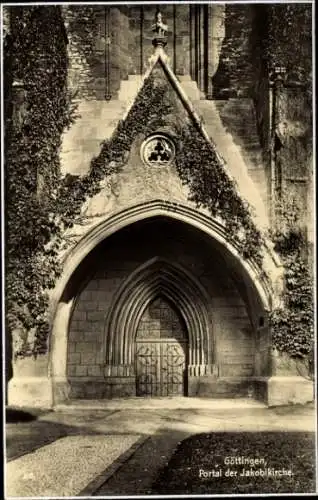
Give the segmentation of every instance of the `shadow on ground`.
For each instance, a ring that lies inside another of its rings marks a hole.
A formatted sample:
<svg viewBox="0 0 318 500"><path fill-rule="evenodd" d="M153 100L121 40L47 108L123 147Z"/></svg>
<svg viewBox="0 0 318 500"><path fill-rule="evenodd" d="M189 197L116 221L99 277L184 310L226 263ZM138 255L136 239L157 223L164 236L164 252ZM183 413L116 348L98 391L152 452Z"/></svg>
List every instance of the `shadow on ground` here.
<svg viewBox="0 0 318 500"><path fill-rule="evenodd" d="M21 423L34 421L38 419L38 417L48 412L45 410L23 410L15 408L6 408L6 423Z"/></svg>
<svg viewBox="0 0 318 500"><path fill-rule="evenodd" d="M154 434L149 436L145 441L124 464L104 483L93 493L93 496L102 497L109 497L122 495L129 496L135 496L148 495L152 494L152 486L157 476L167 465L172 454L178 445L187 437L187 433L175 430L167 430L160 427ZM86 494L85 489L81 494Z"/></svg>
<svg viewBox="0 0 318 500"><path fill-rule="evenodd" d="M88 416L86 415L79 415L75 416L76 423L72 424L70 415L64 415L65 422L51 420L55 417L54 412L42 410L31 412L20 410L10 408L6 410L6 456L7 462L14 460L24 455L32 452L59 439L67 436L84 435L95 435L99 434L104 435L110 434L123 435L129 434L119 429L115 434L113 431L108 432L96 430L96 426L91 425L91 422L107 419L115 411L104 411L99 415L97 411L95 415ZM58 420L62 419L61 415L55 415ZM130 435L135 433L129 432Z"/></svg>

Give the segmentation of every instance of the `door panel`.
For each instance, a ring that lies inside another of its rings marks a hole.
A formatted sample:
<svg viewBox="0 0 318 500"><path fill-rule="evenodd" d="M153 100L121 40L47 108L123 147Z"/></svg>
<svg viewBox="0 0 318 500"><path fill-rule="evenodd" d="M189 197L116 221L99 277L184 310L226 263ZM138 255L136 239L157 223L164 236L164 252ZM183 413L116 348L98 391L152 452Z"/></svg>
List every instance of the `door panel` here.
<svg viewBox="0 0 318 500"><path fill-rule="evenodd" d="M186 353L187 344L184 342L172 342L167 339L162 339L159 341L152 341L136 342L136 381L137 385L136 390L137 396L163 396L184 395L185 389Z"/></svg>
<svg viewBox="0 0 318 500"><path fill-rule="evenodd" d="M157 296L149 305L144 312L137 329L135 349L136 371L136 392L138 396L161 396L184 395L185 389L186 358L187 356L187 336L186 327L180 315L176 309L165 297Z"/></svg>

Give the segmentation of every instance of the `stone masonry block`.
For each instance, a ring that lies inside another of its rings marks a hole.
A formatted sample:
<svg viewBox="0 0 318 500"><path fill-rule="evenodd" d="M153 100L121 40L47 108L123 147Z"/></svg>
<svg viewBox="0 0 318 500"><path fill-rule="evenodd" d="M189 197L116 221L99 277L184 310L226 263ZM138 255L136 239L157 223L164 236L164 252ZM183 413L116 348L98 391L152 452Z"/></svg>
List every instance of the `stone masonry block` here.
<svg viewBox="0 0 318 500"><path fill-rule="evenodd" d="M77 304L76 309L81 312L86 314L87 308L86 304L88 303L86 302L90 302L90 301L86 299L82 299L82 297L81 297ZM83 318L78 318L81 319L85 319L85 317ZM94 293L93 291L92 293Z"/></svg>
<svg viewBox="0 0 318 500"><path fill-rule="evenodd" d="M111 296L110 298L108 294L103 301L97 303L97 310L99 311L103 311L105 313L107 312L109 304L111 300Z"/></svg>
<svg viewBox="0 0 318 500"><path fill-rule="evenodd" d="M85 320L86 320L86 311L82 311L76 307L73 316L73 320L77 321L78 320L82 321ZM82 300L82 296L81 295L80 300Z"/></svg>
<svg viewBox="0 0 318 500"><path fill-rule="evenodd" d="M96 363L97 365L101 365L103 361L104 357L104 354L99 350L96 355Z"/></svg>
<svg viewBox="0 0 318 500"><path fill-rule="evenodd" d="M105 316L103 312L104 311L91 311L87 313L87 320L90 321L103 321Z"/></svg>
<svg viewBox="0 0 318 500"><path fill-rule="evenodd" d="M95 352L96 348L96 344L91 342L77 342L76 345L76 352L81 353Z"/></svg>
<svg viewBox="0 0 318 500"><path fill-rule="evenodd" d="M102 375L101 371L101 367L97 365L93 365L95 366L89 366L88 369L88 375L90 376L94 376L98 377Z"/></svg>
<svg viewBox="0 0 318 500"><path fill-rule="evenodd" d="M98 281L96 280L91 280L88 284L86 288L87 291L94 291L98 290Z"/></svg>
<svg viewBox="0 0 318 500"><path fill-rule="evenodd" d="M73 328L73 324L72 326L69 333L69 340L74 342L78 342L79 341L84 340L84 333L77 330Z"/></svg>
<svg viewBox="0 0 318 500"><path fill-rule="evenodd" d="M88 334L89 335L92 333L98 333L98 334L103 331L104 327L102 322L102 324L99 322L87 322L87 328L85 334L85 341Z"/></svg>
<svg viewBox="0 0 318 500"><path fill-rule="evenodd" d="M78 332L85 332L87 329L87 321L81 321L77 320L76 324L76 328Z"/></svg>
<svg viewBox="0 0 318 500"><path fill-rule="evenodd" d="M277 377L272 377L268 379L268 400L267 402L269 406L274 406L294 404L304 404L314 400L314 385L313 381L307 380L299 376L287 377L289 376Z"/></svg>
<svg viewBox="0 0 318 500"><path fill-rule="evenodd" d="M95 301L85 301L84 304L83 304L86 311L93 311L97 309L97 305Z"/></svg>
<svg viewBox="0 0 318 500"><path fill-rule="evenodd" d="M84 340L89 342L93 342L101 340L101 335L103 334L99 331L91 332L87 331L84 335ZM99 324L97 323L96 323L97 325Z"/></svg>
<svg viewBox="0 0 318 500"><path fill-rule="evenodd" d="M83 365L77 365L76 368L76 376L87 376L87 372L88 370L87 366Z"/></svg>
<svg viewBox="0 0 318 500"><path fill-rule="evenodd" d="M70 365L70 363L67 367L67 375L70 376L76 376L76 373L77 365Z"/></svg>
<svg viewBox="0 0 318 500"><path fill-rule="evenodd" d="M81 356L80 353L77 352L77 353L72 352L71 354L69 351L68 356L68 363L71 364L79 364L81 360Z"/></svg>
<svg viewBox="0 0 318 500"><path fill-rule="evenodd" d="M110 283L108 282L111 280L103 279L98 279L97 282L97 288L99 291L102 290L106 290L109 286Z"/></svg>
<svg viewBox="0 0 318 500"><path fill-rule="evenodd" d="M75 348L76 348L75 342L69 342L68 347L68 353L73 353L75 352Z"/></svg>
<svg viewBox="0 0 318 500"><path fill-rule="evenodd" d="M81 294L80 296L80 300L87 301L91 300L92 298L92 291L88 290L85 289Z"/></svg>
<svg viewBox="0 0 318 500"><path fill-rule="evenodd" d="M96 356L95 352L82 352L81 355L81 364L86 365L94 365L96 361Z"/></svg>
<svg viewBox="0 0 318 500"><path fill-rule="evenodd" d="M94 292L92 299L94 299L95 302L98 302L105 301L105 300L107 297L107 290L103 289L101 290L97 290L99 291Z"/></svg>

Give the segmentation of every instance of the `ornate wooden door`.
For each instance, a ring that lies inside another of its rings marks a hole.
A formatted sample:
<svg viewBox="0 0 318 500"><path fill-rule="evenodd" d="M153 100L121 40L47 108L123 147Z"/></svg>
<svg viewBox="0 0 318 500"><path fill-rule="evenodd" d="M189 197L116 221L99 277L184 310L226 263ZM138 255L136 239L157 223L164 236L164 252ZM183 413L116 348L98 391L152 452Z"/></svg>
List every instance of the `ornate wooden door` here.
<svg viewBox="0 0 318 500"><path fill-rule="evenodd" d="M159 298L152 302L145 312L140 322L137 333L135 358L136 362L136 392L137 396L163 396L184 395L186 390L187 347L188 347L185 328L181 319L176 312L166 300Z"/></svg>

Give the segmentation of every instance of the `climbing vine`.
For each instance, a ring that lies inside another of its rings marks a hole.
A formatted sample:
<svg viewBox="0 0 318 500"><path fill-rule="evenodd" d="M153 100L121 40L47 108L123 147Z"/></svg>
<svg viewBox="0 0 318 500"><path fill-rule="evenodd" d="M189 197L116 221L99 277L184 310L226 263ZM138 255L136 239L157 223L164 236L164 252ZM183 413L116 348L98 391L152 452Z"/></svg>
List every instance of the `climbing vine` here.
<svg viewBox="0 0 318 500"><path fill-rule="evenodd" d="M254 259L261 267L262 263L262 246L264 242L261 234L253 222L251 215L251 209L246 201L242 199L238 193L235 183L227 174L211 143L207 142L197 128L192 123L182 129L180 135L180 148L176 163L181 180L190 187L190 199L200 206L208 209L213 217L218 217L223 221L234 244L239 250L245 259Z"/></svg>
<svg viewBox="0 0 318 500"><path fill-rule="evenodd" d="M64 231L74 225L80 216L84 202L102 189L101 182L104 178L118 172L127 159L132 143L136 136L146 129L150 132L163 124L163 117L169 114L170 106L163 98L165 90L162 86L154 85L153 79L149 78L125 121L119 123L111 139L103 143L99 155L92 160L89 172L84 177L70 176L62 177L59 157L62 133L74 121L74 111L68 97L66 84L67 68L66 48L60 32L53 33L53 40L45 44L48 28L59 11L45 8L34 8L16 19L16 32L12 33L12 42L7 45L7 60L23 61L22 67L14 68L15 77L23 80L23 88L27 90L23 97L23 105L18 107L19 115L13 113L11 120L7 122L8 138L6 152L6 162L8 174L6 191L7 203L7 264L6 273L7 325L14 338L14 351L16 356L36 355L46 352L49 327L47 315L49 300L48 290L54 287L61 270L59 255ZM43 51L37 52L39 45ZM46 65L50 63L50 71Z"/></svg>
<svg viewBox="0 0 318 500"><path fill-rule="evenodd" d="M283 4L276 3L267 6L268 14L268 32L267 43L265 49L265 54L271 67L276 66L284 66L291 79L305 83L311 84L312 74L312 4L291 3ZM290 50L291 45L298 47L298 50ZM302 29L298 29L301 25Z"/></svg>
<svg viewBox="0 0 318 500"><path fill-rule="evenodd" d="M276 251L280 256L285 268L285 287L282 306L273 310L271 314L271 324L273 343L279 351L286 352L291 356L297 358L306 358L310 360L313 355L314 333L313 269L307 252L308 244L305 231L299 223L299 209L293 200L285 200L281 204L279 220L281 221L272 232L272 237Z"/></svg>
<svg viewBox="0 0 318 500"><path fill-rule="evenodd" d="M54 286L59 270L54 249L46 247L57 228L51 216L55 209L55 194L61 180L59 153L62 132L72 123L72 108L66 87L67 67L66 37L59 7L55 6L10 8L11 30L6 38L5 49L5 62L8 70L6 74L11 84L5 86L6 90L5 100L14 102L10 112L6 116L6 149L5 153L6 183L6 315L8 331L13 335L14 351L24 355L44 352L48 326L46 320L48 301L47 291ZM34 332L34 338L31 347L25 332Z"/></svg>
<svg viewBox="0 0 318 500"><path fill-rule="evenodd" d="M88 173L81 177L61 174L60 153L63 132L75 121L74 112L67 88L67 55L64 29L59 6L30 7L14 18L11 40L7 48L13 68L12 72L16 80L21 80L24 93L22 103L17 107L18 115L13 109L12 122L7 124L8 138L6 152L7 184L6 188L7 208L7 264L6 273L7 323L10 332L16 332L14 351L17 356L37 355L46 352L49 327L48 315L49 291L54 287L61 270L59 254L65 230L73 226L79 220L84 202L102 189L101 181L120 171L127 160L134 140L165 127L177 138L178 146L176 168L184 184L188 184L191 200L223 221L234 243L245 259L255 259L261 266L262 260L262 236L253 223L248 204L240 198L233 180L229 178L212 144L208 143L201 134L200 127L191 121L164 77L160 68L154 70L145 82L133 105L124 120L120 121L111 138L102 144L99 155L92 160Z"/></svg>

